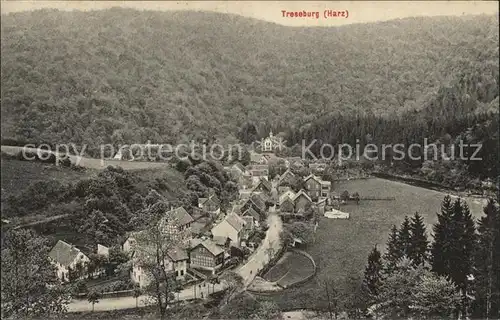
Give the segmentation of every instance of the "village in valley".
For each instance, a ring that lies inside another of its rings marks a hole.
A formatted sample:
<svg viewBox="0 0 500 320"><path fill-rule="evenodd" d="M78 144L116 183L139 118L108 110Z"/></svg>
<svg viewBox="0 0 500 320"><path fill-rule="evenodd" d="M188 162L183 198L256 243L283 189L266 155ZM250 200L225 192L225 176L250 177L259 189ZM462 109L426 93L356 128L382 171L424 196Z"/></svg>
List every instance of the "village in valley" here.
<svg viewBox="0 0 500 320"><path fill-rule="evenodd" d="M265 138L257 149L249 151L250 161L246 166L236 159L227 161L224 169L238 185L238 193L236 199L230 202L228 208L222 208L221 201L213 190L207 197L198 199L198 205L190 207L181 206L168 208L159 222L160 232L182 234L182 239L167 250L165 268L174 275L178 291L190 292L182 299L208 298L210 294L222 289L221 280L225 272L238 269L246 285L252 287L253 279L257 277L257 290L276 290L276 285L263 286L262 272L280 251L295 247L299 248L312 238L320 216L336 219L348 219L350 214L340 211L340 205L348 201L359 202L359 194L349 195L347 191L340 193L333 190L331 181L323 180L322 175L330 163L323 161L305 161L298 157L280 157L275 154L278 145L271 131L269 137ZM49 253L49 258L57 269L57 276L64 284L78 282L78 286L85 286L85 281L93 282L97 279L104 277L109 281L104 266L99 266L98 260L109 259L110 250L118 250L99 243L95 252L85 252L72 244L60 239ZM128 233L117 254L127 258L130 265L129 275L131 283L139 289L148 285L151 280L141 266L141 255L154 255L154 247L144 235L144 229ZM275 171L274 177L270 177L270 169ZM76 298L85 296L82 291ZM133 295L133 288L127 292ZM121 294L128 294L125 289ZM299 282L304 279L295 279Z"/></svg>
<svg viewBox="0 0 500 320"><path fill-rule="evenodd" d="M35 1L2 1L1 116L1 318L11 320L182 320L186 319L225 320L474 319L500 319L500 226L498 6L492 2L440 4L393 2L389 8L376 2L330 4L269 2L265 4L178 2Z"/></svg>

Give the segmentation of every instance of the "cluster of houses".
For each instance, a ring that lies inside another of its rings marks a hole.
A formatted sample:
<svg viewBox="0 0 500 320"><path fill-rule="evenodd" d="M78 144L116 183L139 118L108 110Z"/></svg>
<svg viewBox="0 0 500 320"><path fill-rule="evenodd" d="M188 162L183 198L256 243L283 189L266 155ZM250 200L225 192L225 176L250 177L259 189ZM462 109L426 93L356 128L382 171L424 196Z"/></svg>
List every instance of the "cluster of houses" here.
<svg viewBox="0 0 500 320"><path fill-rule="evenodd" d="M231 247L246 248L251 252L256 248L262 239L262 234L266 226L267 215L271 212L300 216L304 216L311 210L321 211L329 198L332 184L313 174L303 178L303 188L296 193L289 185L298 179L291 169L295 166L302 166L301 158L291 157L283 159L288 169L283 173L269 180L269 165L275 160L279 159L268 147L274 143L272 134L262 143L264 153L251 152L251 163L246 167L237 161L225 167L239 184L239 198L231 203L228 209L222 211L221 202L215 194L199 199L198 207L188 208L189 212L183 207L171 208L164 216L176 221L175 228L188 236L179 246L169 249L164 266L180 280L184 280L191 275L208 275L220 272L231 258ZM63 281L69 281L68 273L79 265L88 263L90 259L77 248L63 241L59 241L50 252L49 257L57 269L57 275ZM151 243L143 239L141 231L130 234L122 246L123 251L129 255L132 261L131 280L142 287L150 281L138 262L143 254L147 253ZM108 248L100 246L97 253L104 255L110 254Z"/></svg>

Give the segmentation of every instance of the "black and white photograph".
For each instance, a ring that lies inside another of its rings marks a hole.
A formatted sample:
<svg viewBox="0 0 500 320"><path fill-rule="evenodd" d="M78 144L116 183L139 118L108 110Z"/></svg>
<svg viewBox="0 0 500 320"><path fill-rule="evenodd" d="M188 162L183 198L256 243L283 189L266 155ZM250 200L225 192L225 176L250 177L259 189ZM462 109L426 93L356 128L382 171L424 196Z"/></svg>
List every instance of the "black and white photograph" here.
<svg viewBox="0 0 500 320"><path fill-rule="evenodd" d="M355 319L392 320L500 320L500 288L499 1L45 1L1 0L0 102L1 106L1 319L16 320L346 320Z"/></svg>

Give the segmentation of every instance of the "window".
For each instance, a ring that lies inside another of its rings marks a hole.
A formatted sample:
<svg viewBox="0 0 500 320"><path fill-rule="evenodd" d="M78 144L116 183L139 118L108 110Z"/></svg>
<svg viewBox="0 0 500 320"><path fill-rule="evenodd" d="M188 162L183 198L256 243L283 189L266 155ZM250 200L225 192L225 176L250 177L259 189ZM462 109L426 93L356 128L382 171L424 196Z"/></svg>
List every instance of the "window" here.
<svg viewBox="0 0 500 320"><path fill-rule="evenodd" d="M180 275L183 276L184 274L184 270L180 270Z"/></svg>

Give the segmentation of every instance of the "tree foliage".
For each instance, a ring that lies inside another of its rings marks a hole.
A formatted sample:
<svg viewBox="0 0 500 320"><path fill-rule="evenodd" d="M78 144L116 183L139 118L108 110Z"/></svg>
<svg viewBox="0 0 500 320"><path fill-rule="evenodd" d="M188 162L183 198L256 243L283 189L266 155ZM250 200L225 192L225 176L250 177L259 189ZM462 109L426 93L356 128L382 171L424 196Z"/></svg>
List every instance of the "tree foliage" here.
<svg viewBox="0 0 500 320"><path fill-rule="evenodd" d="M65 312L69 297L68 292L60 285L56 275L56 269L48 260L49 247L47 239L41 237L30 230L9 230L4 236L1 254L1 265L2 269L1 278L2 317L24 318L29 317L44 317L54 314Z"/></svg>

